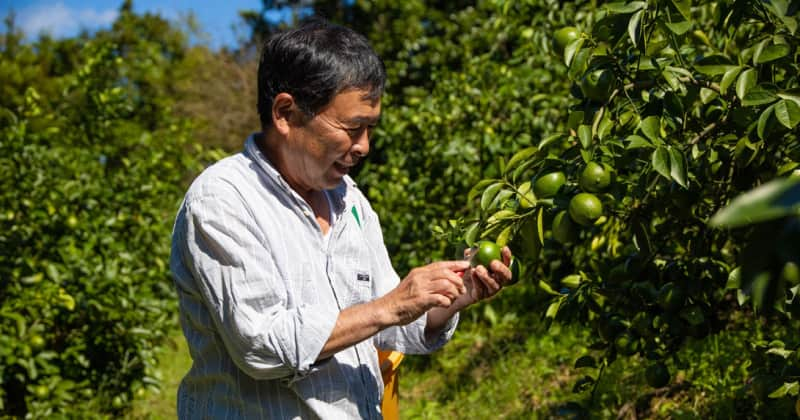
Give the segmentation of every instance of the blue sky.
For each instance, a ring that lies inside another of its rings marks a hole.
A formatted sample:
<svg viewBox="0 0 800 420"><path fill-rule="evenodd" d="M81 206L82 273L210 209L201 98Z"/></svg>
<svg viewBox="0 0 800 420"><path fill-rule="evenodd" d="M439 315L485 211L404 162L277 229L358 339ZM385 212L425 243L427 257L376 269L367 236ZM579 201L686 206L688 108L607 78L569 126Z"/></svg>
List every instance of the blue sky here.
<svg viewBox="0 0 800 420"><path fill-rule="evenodd" d="M16 15L16 24L30 37L34 37L43 30L57 37L67 37L77 34L82 27L92 30L109 26L116 17L123 0L113 1L89 0L30 0L26 1L16 0L0 0L0 12L4 18L12 8ZM261 0L229 0L219 1L197 0L133 0L134 10L138 13L146 11L156 13L170 20L177 20L188 12L193 11L203 31L208 34L210 43L214 48L225 45L233 45L235 41L234 25L238 25L240 33L245 33L238 17L238 10L260 10L262 6Z"/></svg>

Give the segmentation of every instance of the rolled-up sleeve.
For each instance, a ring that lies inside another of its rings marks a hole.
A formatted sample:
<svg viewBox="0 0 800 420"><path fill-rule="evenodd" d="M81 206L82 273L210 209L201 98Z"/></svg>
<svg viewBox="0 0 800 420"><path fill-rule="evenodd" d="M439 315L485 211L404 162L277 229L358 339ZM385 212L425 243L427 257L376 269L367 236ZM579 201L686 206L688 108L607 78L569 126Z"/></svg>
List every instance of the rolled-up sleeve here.
<svg viewBox="0 0 800 420"><path fill-rule="evenodd" d="M187 197L177 218L173 236L173 265L176 281L184 293L194 293L203 303L215 325L214 326L231 358L242 371L255 379L285 379L291 381L304 376L313 371L316 359L333 330L338 314L338 309L323 305L302 305L289 307L288 281L277 268L270 250L249 209L235 191Z"/></svg>

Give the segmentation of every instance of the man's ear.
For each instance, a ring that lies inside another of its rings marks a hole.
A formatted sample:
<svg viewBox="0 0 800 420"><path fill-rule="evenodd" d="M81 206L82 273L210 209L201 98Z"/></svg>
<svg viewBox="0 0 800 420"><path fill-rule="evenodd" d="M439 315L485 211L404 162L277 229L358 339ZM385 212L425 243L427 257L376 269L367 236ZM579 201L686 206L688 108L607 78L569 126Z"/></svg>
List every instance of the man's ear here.
<svg viewBox="0 0 800 420"><path fill-rule="evenodd" d="M275 129L282 135L287 135L293 123L297 118L297 113L300 112L292 96L293 95L283 92L275 96L272 106L272 118Z"/></svg>

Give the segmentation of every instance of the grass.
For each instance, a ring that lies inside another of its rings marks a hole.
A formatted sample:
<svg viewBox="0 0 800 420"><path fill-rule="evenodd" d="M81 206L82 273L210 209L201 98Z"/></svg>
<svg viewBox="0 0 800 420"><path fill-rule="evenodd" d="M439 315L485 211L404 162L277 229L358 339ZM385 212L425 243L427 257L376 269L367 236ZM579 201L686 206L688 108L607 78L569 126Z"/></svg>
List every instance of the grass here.
<svg viewBox="0 0 800 420"><path fill-rule="evenodd" d="M592 396L591 387L574 394L573 387L585 376L598 377L599 368L574 368L575 360L584 355L601 356L587 346L592 341L587 330L576 326L553 325L548 329L534 317L520 318L512 316L487 321L478 310L464 316L453 341L431 356L407 356L400 367L400 413L402 419L527 419L550 418L681 419L794 418L793 399L766 411L751 399L747 384L750 341L758 335L757 326L721 332L701 340L689 340L674 360L667 361L673 378L667 388L653 389L646 384L643 372L648 361L638 356L618 360L606 366ZM174 419L178 384L191 365L186 342L179 330L171 335L159 358L164 382L160 391L150 391L142 398L135 400L127 420Z"/></svg>
<svg viewBox="0 0 800 420"><path fill-rule="evenodd" d="M191 360L185 338L180 330L176 330L171 334L159 355L159 364L162 377L162 384L160 389L148 389L143 397L133 401L131 410L125 418L129 420L152 420L173 419L177 417L176 409L177 397L177 390L181 380L191 367Z"/></svg>

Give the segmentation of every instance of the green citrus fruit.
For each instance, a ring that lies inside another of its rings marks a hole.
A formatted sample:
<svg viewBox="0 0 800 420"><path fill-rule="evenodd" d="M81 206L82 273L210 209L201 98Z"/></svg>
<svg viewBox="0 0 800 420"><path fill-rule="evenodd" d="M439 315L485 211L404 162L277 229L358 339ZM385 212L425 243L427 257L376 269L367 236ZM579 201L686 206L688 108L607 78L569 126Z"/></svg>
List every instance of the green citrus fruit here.
<svg viewBox="0 0 800 420"><path fill-rule="evenodd" d="M620 333L625 330L626 327L619 315L608 315L600 318L597 330L602 339L608 342L613 342L614 338Z"/></svg>
<svg viewBox="0 0 800 420"><path fill-rule="evenodd" d="M553 218L552 229L553 238L560 243L564 244L574 242L577 238L577 232L573 223L566 210L562 210Z"/></svg>
<svg viewBox="0 0 800 420"><path fill-rule="evenodd" d="M610 97L616 86L616 80L613 71L606 69L598 69L586 73L580 83L580 89L584 96L589 99L596 102L606 102Z"/></svg>
<svg viewBox="0 0 800 420"><path fill-rule="evenodd" d="M473 266L482 265L488 268L492 260L501 260L501 249L495 242L485 240L478 242L471 259L471 265Z"/></svg>
<svg viewBox="0 0 800 420"><path fill-rule="evenodd" d="M800 268L797 263L790 261L786 262L783 268L781 276L783 280L787 282L790 286L794 286L800 284Z"/></svg>
<svg viewBox="0 0 800 420"><path fill-rule="evenodd" d="M601 201L593 194L589 193L579 193L571 199L568 210L572 220L581 225L586 226L592 225L603 213L603 209Z"/></svg>
<svg viewBox="0 0 800 420"><path fill-rule="evenodd" d="M29 339L29 344L33 350L40 350L45 347L46 342L45 341L40 335L32 335Z"/></svg>
<svg viewBox="0 0 800 420"><path fill-rule="evenodd" d="M36 385L33 390L34 395L39 399L45 399L49 396L50 392L49 388L45 385Z"/></svg>
<svg viewBox="0 0 800 420"><path fill-rule="evenodd" d="M572 42L580 37L580 31L576 28L572 26L566 26L555 31L553 38L553 46L555 51L560 54L563 54L565 48Z"/></svg>
<svg viewBox="0 0 800 420"><path fill-rule="evenodd" d="M685 299L685 294L682 289L676 286L672 283L667 283L662 286L658 293L657 301L659 306L664 310L668 312L673 312L682 307Z"/></svg>
<svg viewBox="0 0 800 420"><path fill-rule="evenodd" d="M526 182L521 184L519 188L518 200L521 209L529 209L535 206L536 198L531 187L531 182Z"/></svg>
<svg viewBox="0 0 800 420"><path fill-rule="evenodd" d="M533 188L534 195L538 198L548 198L554 196L566 181L564 173L559 171L546 174L539 177L535 180Z"/></svg>
<svg viewBox="0 0 800 420"><path fill-rule="evenodd" d="M670 373L666 365L662 362L656 362L646 368L645 373L645 377L648 384L652 387L656 388L660 388L665 386L669 383L670 379Z"/></svg>
<svg viewBox="0 0 800 420"><path fill-rule="evenodd" d="M595 162L589 162L582 172L579 179L579 185L584 191L591 192L599 192L608 187L611 181L611 174L604 166Z"/></svg>
<svg viewBox="0 0 800 420"><path fill-rule="evenodd" d="M621 354L626 356L630 356L634 354L638 351L637 346L637 338L632 334L628 332L623 332L615 337L614 344L617 352Z"/></svg>

